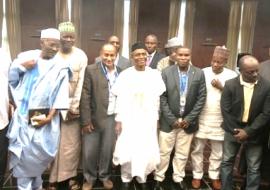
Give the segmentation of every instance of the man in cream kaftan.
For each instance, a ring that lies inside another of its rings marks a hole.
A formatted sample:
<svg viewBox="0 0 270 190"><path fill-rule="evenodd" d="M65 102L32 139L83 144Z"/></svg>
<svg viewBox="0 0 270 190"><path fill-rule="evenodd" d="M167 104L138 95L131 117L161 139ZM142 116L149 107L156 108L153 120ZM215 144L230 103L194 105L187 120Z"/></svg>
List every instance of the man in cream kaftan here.
<svg viewBox="0 0 270 190"><path fill-rule="evenodd" d="M10 158L10 167L12 170L13 176L17 178L17 185L19 190L34 190L41 189L42 183L41 175L53 159L56 154L58 145L60 128L59 127L59 116L56 110L68 108L68 80L69 68L53 57L58 52L60 33L55 29L42 30L41 37L41 45L42 51L38 50L33 50L21 53L11 66L9 74L9 82L17 109L16 109L8 131ZM29 122L29 109L48 109L49 113L44 118L35 120L36 126Z"/></svg>
<svg viewBox="0 0 270 190"><path fill-rule="evenodd" d="M116 108L116 122L121 124L121 131L116 131L119 135L116 144L113 160L114 164L121 164L121 177L124 185L128 186L128 184L132 179L132 177L136 176L139 183L143 184L143 188L146 182L146 178L148 174L155 170L160 161L159 154L159 149L157 137L157 124L159 116L158 114L159 108L159 97L165 90L165 86L159 72L150 68L150 67L145 66L146 58L146 51L143 45L134 44L132 55L134 62L134 66L127 69L120 74L112 90L117 97ZM118 129L116 125L116 130Z"/></svg>

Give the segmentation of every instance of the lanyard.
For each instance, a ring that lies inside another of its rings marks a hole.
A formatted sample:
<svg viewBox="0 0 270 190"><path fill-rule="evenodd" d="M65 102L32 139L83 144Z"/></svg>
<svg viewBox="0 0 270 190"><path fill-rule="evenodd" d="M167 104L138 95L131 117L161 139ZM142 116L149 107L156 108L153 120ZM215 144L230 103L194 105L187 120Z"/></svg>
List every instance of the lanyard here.
<svg viewBox="0 0 270 190"><path fill-rule="evenodd" d="M111 79L113 78L110 78L108 73L107 69L101 61L102 72L103 70L104 75L106 78L108 82L109 88L110 90L111 88L114 84L116 81L117 76L118 78L118 73L116 67L114 67L114 76L112 81Z"/></svg>

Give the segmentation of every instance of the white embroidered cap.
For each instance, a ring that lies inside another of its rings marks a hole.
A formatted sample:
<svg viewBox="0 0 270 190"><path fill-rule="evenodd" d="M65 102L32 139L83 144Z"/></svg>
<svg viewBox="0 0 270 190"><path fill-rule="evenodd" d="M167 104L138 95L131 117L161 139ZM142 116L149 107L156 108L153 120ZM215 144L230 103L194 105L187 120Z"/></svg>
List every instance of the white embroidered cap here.
<svg viewBox="0 0 270 190"><path fill-rule="evenodd" d="M56 39L60 40L60 33L57 29L53 28L47 28L49 29L45 29L41 31L41 37L40 37L41 39L46 38Z"/></svg>

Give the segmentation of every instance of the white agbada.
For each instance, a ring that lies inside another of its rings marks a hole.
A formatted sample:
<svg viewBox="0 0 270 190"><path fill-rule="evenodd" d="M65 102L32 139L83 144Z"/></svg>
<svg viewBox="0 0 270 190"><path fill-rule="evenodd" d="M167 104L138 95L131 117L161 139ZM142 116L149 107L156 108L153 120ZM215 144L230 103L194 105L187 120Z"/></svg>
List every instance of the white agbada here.
<svg viewBox="0 0 270 190"><path fill-rule="evenodd" d="M154 170L155 170L160 161L159 148L157 137L157 125L159 106L159 96L166 90L160 73L156 70L146 67L145 71L137 71L134 66L127 69L120 74L112 90L113 93L117 96L116 109L116 121L122 121L122 131L117 140L113 160L114 164L118 165L118 164L122 165L129 162L131 165L131 175L143 178Z"/></svg>
<svg viewBox="0 0 270 190"><path fill-rule="evenodd" d="M236 77L237 75L234 71L224 68L223 72L216 74L213 72L211 67L208 67L203 69L205 76L206 85L207 89L207 95L206 102L203 108L199 117L199 129L195 135L195 137L201 138L204 139L208 139L222 141L224 140L224 131L221 127L221 124L223 120L220 108L221 91L211 85L211 81L214 79L218 79L224 87L225 82L230 79Z"/></svg>

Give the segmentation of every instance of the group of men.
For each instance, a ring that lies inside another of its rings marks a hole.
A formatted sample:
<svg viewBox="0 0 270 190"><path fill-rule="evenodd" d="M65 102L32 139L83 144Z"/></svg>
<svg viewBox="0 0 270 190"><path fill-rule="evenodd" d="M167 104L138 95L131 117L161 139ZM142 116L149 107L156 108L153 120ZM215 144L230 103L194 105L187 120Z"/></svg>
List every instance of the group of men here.
<svg viewBox="0 0 270 190"><path fill-rule="evenodd" d="M270 118L270 83L259 75L259 64L257 59L250 55L242 57L239 64L240 70L239 77L235 72L225 68L230 51L220 46L215 47L210 67L199 69L191 63L191 50L183 46L178 38L171 38L166 45L168 57L157 51L158 39L153 33L145 37L145 43L134 43L131 48L131 61L119 55L120 43L118 36L111 36L101 48L100 55L93 64L87 65L87 57L83 51L75 47L75 28L71 22L59 23L58 30L51 28L41 31L40 50L32 50L20 53L10 66L7 58L1 66L1 84L5 90L1 103L0 145L1 149L1 183L3 182L7 153L7 136L9 140L10 166L19 190L42 190L42 173L50 166L49 190L56 190L59 182L68 181L68 189L75 190L81 188L76 178L81 157L84 180L82 190L92 190L98 178L106 189L113 189L114 185L111 179L112 164L121 166L121 190L128 190L134 177L142 190L148 190L147 176L152 173L155 181L153 188L157 190L166 189L176 189L183 190L188 189L184 181L186 165L190 154L193 168L192 188L200 189L203 175L203 155L205 144L209 141L211 145L208 174L212 182L213 189L233 190L233 166L236 155L241 145L245 147L247 167L246 189L258 189L260 184L260 168L263 150L261 134L264 132ZM172 187L165 187L163 182L174 149L173 161ZM8 92L8 82L10 87L11 97Z"/></svg>

